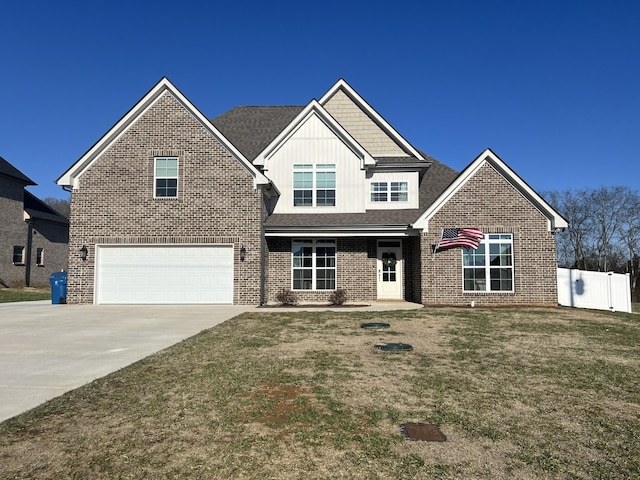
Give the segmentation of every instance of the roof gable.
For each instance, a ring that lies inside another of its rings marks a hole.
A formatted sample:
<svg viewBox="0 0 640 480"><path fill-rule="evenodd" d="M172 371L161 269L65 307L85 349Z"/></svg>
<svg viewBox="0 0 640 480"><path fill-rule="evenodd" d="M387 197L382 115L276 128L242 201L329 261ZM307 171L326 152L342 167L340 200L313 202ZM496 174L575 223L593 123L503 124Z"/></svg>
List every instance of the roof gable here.
<svg viewBox="0 0 640 480"><path fill-rule="evenodd" d="M318 102L335 117L337 121L368 149L373 156L394 157L414 157L419 160L425 160L420 152L416 149L406 140L351 87L344 79L339 79ZM366 138L374 134L374 128L382 134L376 139ZM382 154L378 155L375 151L379 149ZM393 143L396 148L390 147L389 143Z"/></svg>
<svg viewBox="0 0 640 480"><path fill-rule="evenodd" d="M278 134L254 160L254 165L262 166L265 170L269 170L269 160L289 139L293 137L296 133L309 119L313 117L317 118L361 160L361 168L370 165L375 165L375 161L367 151L315 100L312 100L289 124L289 125Z"/></svg>
<svg viewBox="0 0 640 480"><path fill-rule="evenodd" d="M4 176L16 181L25 185L38 185L21 172L7 161L4 158L0 157L0 175Z"/></svg>
<svg viewBox="0 0 640 480"><path fill-rule="evenodd" d="M260 153L279 135L305 107L301 106L238 106L211 120L214 126L220 130L249 160L253 161L256 157Z"/></svg>
<svg viewBox="0 0 640 480"><path fill-rule="evenodd" d="M468 166L458 176L424 212L414 224L414 228L422 229L423 233L429 231L429 221L460 189L468 180L472 178L481 167L488 163L510 184L546 218L549 230L562 229L569 227L567 221L556 211L523 180L512 170L490 149L486 149Z"/></svg>
<svg viewBox="0 0 640 480"><path fill-rule="evenodd" d="M68 224L69 222L67 218L29 192L25 190L24 194L24 209L30 219L37 220L45 220L51 222L63 224Z"/></svg>
<svg viewBox="0 0 640 480"><path fill-rule="evenodd" d="M64 173L59 177L56 183L62 186L72 186L77 189L79 185L79 179L83 173L88 168L150 108L154 105L156 101L164 95L169 94L174 96L206 130L210 133L227 149L254 178L254 185L264 185L270 183L233 144L165 77L164 77L139 101L77 161Z"/></svg>

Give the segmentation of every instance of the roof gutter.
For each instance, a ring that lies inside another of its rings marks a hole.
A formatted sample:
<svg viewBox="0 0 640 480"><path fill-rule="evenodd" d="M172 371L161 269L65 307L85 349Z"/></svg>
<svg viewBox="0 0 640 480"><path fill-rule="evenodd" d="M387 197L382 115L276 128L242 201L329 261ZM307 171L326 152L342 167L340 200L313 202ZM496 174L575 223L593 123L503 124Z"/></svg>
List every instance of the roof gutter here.
<svg viewBox="0 0 640 480"><path fill-rule="evenodd" d="M316 237L370 237L374 236L379 237L401 237L418 236L421 231L413 229L410 225L367 225L345 226L310 226L265 226L265 236L270 237L289 237L293 236Z"/></svg>
<svg viewBox="0 0 640 480"><path fill-rule="evenodd" d="M428 169L433 163L424 161L422 162L400 162L378 163L374 166L369 168L377 170L388 169L409 169L413 170Z"/></svg>

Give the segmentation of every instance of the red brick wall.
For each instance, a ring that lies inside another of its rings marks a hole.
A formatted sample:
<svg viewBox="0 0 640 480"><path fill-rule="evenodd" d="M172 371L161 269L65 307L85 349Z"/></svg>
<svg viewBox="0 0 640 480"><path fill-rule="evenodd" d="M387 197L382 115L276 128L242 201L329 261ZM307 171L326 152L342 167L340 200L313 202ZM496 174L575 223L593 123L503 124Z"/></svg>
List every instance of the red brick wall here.
<svg viewBox="0 0 640 480"><path fill-rule="evenodd" d="M68 303L93 303L95 245L103 243L137 244L186 243L234 243L235 249L234 304L258 304L260 300L260 248L262 192L253 188L253 176L167 91L112 145L81 175L79 186L72 194L71 213ZM179 198L154 199L154 156L177 156L179 160ZM87 261L81 262L78 251L84 244L90 249ZM247 252L246 260L239 263L238 254L241 245L245 245Z"/></svg>
<svg viewBox="0 0 640 480"><path fill-rule="evenodd" d="M473 300L477 306L488 304L534 304L557 305L556 248L554 234L548 231L547 219L491 166L486 163L429 222L429 233L422 234L422 302L426 305L469 305ZM431 247L439 240L442 228L477 227L485 233L511 233L513 237L514 292L508 293L481 292L463 293L462 250L458 248L432 254Z"/></svg>

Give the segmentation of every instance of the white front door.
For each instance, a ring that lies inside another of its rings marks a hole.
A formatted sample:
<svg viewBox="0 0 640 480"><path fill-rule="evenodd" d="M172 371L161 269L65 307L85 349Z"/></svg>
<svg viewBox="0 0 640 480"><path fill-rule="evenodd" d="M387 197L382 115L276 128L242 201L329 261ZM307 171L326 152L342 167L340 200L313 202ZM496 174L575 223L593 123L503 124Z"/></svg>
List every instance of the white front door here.
<svg viewBox="0 0 640 480"><path fill-rule="evenodd" d="M402 284L403 278L402 267L403 263L402 258L402 245L401 240L379 240L377 251L377 299L402 299Z"/></svg>

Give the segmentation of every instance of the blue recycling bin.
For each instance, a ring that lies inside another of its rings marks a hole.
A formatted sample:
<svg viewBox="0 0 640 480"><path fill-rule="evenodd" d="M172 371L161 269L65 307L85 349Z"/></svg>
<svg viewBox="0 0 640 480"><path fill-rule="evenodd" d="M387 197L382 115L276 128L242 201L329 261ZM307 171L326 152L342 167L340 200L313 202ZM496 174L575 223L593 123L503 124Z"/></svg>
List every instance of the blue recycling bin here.
<svg viewBox="0 0 640 480"><path fill-rule="evenodd" d="M60 272L55 272L50 275L50 282L52 294L52 304L66 304L67 288L67 272L62 271Z"/></svg>

